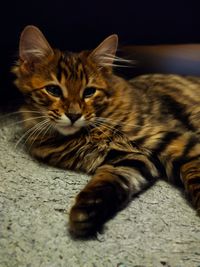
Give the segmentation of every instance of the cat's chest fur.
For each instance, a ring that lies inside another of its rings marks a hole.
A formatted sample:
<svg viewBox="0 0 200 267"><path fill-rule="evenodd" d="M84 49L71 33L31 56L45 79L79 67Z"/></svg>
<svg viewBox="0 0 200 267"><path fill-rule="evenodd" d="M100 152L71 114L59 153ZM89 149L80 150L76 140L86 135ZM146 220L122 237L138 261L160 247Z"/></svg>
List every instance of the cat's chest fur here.
<svg viewBox="0 0 200 267"><path fill-rule="evenodd" d="M94 131L83 133L82 132L78 133L74 136L68 137L62 137L55 139L50 138L43 142L36 142L32 149L31 153L36 157L45 161L52 165L58 166L62 168L83 171L89 173L93 173L96 169L99 166L103 163L108 156L109 153L113 153L112 151L119 153L130 152L138 151L137 146L134 145L134 142L129 142L128 138L125 134L123 135L116 132L113 135L111 131L106 131L102 129L94 129Z"/></svg>

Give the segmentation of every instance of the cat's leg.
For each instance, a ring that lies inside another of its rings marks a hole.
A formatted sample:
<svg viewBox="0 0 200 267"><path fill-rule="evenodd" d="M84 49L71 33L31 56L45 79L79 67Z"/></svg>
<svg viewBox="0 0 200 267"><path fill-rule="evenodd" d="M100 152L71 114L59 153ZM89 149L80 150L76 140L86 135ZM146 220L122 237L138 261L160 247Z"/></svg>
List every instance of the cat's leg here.
<svg viewBox="0 0 200 267"><path fill-rule="evenodd" d="M195 208L196 207L199 213L200 211L200 156L199 158L192 160L182 165L180 169L181 177L181 179L188 194Z"/></svg>
<svg viewBox="0 0 200 267"><path fill-rule="evenodd" d="M166 174L168 178L172 183L180 185L183 184L187 194L188 194L192 201L194 207L200 210L200 144L199 139L196 135L191 132L187 132L179 135L175 138L174 138L163 145L161 142L161 146L156 150L157 155L164 166L166 171Z"/></svg>
<svg viewBox="0 0 200 267"><path fill-rule="evenodd" d="M104 222L105 222L115 214L119 210L125 206L131 199L133 195L140 193L143 189L147 187L157 179L159 175L157 169L151 159L139 153L130 155L130 153L122 158L114 160L112 164L105 164L98 168L95 174L83 190L77 196L75 204L72 208L70 214L70 231L74 234L80 236L86 236L94 233L100 229Z"/></svg>

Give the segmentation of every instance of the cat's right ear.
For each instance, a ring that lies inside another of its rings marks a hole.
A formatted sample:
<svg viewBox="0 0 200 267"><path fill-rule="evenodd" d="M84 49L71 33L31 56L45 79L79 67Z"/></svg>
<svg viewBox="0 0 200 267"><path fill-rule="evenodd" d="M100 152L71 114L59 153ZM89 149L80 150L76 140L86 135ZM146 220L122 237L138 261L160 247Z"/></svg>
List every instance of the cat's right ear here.
<svg viewBox="0 0 200 267"><path fill-rule="evenodd" d="M113 63L114 59L115 61L115 56L118 44L118 36L115 34L108 36L95 50L94 49L90 55L91 58L100 66L105 66L112 67Z"/></svg>
<svg viewBox="0 0 200 267"><path fill-rule="evenodd" d="M37 27L30 25L25 27L25 28L21 34L19 46L19 54L20 60L26 64L27 65L31 65L35 63L40 62L45 58L50 56L54 54L53 50L46 39L42 33Z"/></svg>

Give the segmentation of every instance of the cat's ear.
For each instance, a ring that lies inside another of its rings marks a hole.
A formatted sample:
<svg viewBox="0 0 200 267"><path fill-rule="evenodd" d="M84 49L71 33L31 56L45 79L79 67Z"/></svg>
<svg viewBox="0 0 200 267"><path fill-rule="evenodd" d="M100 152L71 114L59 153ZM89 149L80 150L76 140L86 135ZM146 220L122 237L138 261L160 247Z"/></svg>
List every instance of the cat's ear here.
<svg viewBox="0 0 200 267"><path fill-rule="evenodd" d="M113 62L115 58L117 48L118 44L118 36L115 34L108 36L96 49L94 49L90 55L91 59L92 57L98 65L103 66L112 66Z"/></svg>
<svg viewBox="0 0 200 267"><path fill-rule="evenodd" d="M19 46L19 53L20 59L28 64L30 63L30 64L41 61L46 57L47 57L54 54L53 50L46 39L42 33L37 27L29 25L25 27L25 28L21 34Z"/></svg>

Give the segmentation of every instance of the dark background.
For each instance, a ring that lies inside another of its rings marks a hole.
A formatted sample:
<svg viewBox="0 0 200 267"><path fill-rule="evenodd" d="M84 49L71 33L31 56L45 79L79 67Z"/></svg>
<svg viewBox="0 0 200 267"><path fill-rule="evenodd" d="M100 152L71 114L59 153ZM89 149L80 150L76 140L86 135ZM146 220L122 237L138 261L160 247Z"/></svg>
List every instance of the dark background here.
<svg viewBox="0 0 200 267"><path fill-rule="evenodd" d="M26 25L31 24L38 26L45 35L52 46L67 50L78 51L93 48L99 44L104 38L113 33L118 33L121 46L130 45L178 44L200 43L200 10L198 1L149 1L130 0L126 1L119 0L113 1L92 1L56 0L52 1L42 0L35 0L33 1L8 1L1 4L0 28L1 32L0 51L0 104L5 104L19 96L12 85L13 76L10 73L10 69L17 57L18 44L20 33ZM137 70L133 69L133 75L137 73Z"/></svg>

